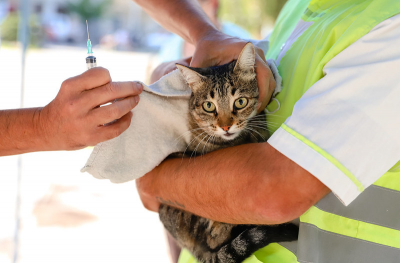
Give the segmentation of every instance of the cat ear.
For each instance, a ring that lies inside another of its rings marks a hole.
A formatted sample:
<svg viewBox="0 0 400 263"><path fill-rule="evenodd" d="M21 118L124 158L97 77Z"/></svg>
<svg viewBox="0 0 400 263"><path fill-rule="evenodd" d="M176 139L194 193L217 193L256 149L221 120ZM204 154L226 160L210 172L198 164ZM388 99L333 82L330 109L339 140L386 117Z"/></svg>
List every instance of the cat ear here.
<svg viewBox="0 0 400 263"><path fill-rule="evenodd" d="M177 67L180 71L182 75L188 84L190 88L194 91L200 87L202 86L202 82L205 78L205 77L193 70L185 66L178 64L176 64Z"/></svg>
<svg viewBox="0 0 400 263"><path fill-rule="evenodd" d="M250 78L254 78L255 70L255 49L252 43L251 44L250 42L245 45L240 54L237 60L234 70L234 72L238 72L242 73L239 75Z"/></svg>

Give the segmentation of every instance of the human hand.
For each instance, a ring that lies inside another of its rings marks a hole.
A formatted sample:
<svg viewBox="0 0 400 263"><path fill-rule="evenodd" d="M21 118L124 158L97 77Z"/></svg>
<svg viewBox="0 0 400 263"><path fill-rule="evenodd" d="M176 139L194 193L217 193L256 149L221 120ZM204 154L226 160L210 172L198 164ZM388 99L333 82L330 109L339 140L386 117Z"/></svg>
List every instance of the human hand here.
<svg viewBox="0 0 400 263"><path fill-rule="evenodd" d="M185 66L189 66L191 61L192 57L189 57L169 62L165 62L161 64L155 69L151 75L150 80L150 84L152 84L160 79L160 78L176 69L177 69L176 64L180 64Z"/></svg>
<svg viewBox="0 0 400 263"><path fill-rule="evenodd" d="M62 84L59 92L55 99L41 110L38 127L42 129L42 133L48 150L74 150L95 145L100 142L108 140L118 136L129 127L132 115L131 111L139 102L139 95L143 88L140 83L130 82L111 82L111 78L108 70L100 67L96 67L87 71L82 74L66 80ZM113 103L102 107L99 106L109 102ZM120 100L114 102L115 98Z"/></svg>
<svg viewBox="0 0 400 263"><path fill-rule="evenodd" d="M207 67L226 64L238 58L240 53L247 42L238 38L228 36L216 30L214 30L204 35L196 44L196 50L191 61L190 66L195 67ZM259 48L255 46L256 54L256 71L259 90L259 101L258 112L261 112L266 107L270 100L276 85L276 83L272 73L265 59L264 52Z"/></svg>
<svg viewBox="0 0 400 263"><path fill-rule="evenodd" d="M155 186L152 182L153 179L157 177L157 171L158 171L157 167L142 177L139 178L135 180L136 186L138 193L143 205L146 209L154 212L158 212L160 204L160 202L157 198L152 192L152 186Z"/></svg>

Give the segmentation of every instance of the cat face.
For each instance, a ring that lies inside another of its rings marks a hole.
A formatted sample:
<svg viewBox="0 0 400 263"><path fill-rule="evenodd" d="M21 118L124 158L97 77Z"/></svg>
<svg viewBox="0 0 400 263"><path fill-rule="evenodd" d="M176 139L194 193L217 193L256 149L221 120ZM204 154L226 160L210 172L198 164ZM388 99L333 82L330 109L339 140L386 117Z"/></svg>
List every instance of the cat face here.
<svg viewBox="0 0 400 263"><path fill-rule="evenodd" d="M244 131L249 130L247 126L249 118L255 116L259 96L254 65L255 63L255 50L252 44L248 43L243 49L237 61L218 67L204 69L196 68L189 68L181 65L177 65L193 92L189 104L189 108L192 118L202 130L211 135L226 141L232 140L236 138Z"/></svg>

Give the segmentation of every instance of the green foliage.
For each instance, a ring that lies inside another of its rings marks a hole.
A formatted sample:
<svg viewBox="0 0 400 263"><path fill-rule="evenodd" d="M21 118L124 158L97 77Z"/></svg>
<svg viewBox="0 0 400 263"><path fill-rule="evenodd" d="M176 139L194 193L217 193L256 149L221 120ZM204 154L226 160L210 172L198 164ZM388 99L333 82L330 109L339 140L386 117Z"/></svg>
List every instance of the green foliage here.
<svg viewBox="0 0 400 263"><path fill-rule="evenodd" d="M76 3L68 3L67 7L69 11L77 14L83 21L85 20L89 20L98 18L102 16L111 2L110 0L106 0L99 3L92 3L92 1L88 0L82 0Z"/></svg>
<svg viewBox="0 0 400 263"><path fill-rule="evenodd" d="M7 41L17 41L18 33L18 24L19 18L18 14L14 13L15 14L10 14L1 25L0 34L1 32L1 39Z"/></svg>
<svg viewBox="0 0 400 263"><path fill-rule="evenodd" d="M10 42L16 42L18 39L18 27L20 18L18 13L10 13L1 25L0 31L2 40ZM35 46L39 45L44 33L43 29L40 25L36 16L32 15L29 20L30 44Z"/></svg>
<svg viewBox="0 0 400 263"><path fill-rule="evenodd" d="M272 27L280 11L286 2L286 0L221 0L220 18L234 23L242 27L250 32L257 37L260 36L261 32L264 27Z"/></svg>

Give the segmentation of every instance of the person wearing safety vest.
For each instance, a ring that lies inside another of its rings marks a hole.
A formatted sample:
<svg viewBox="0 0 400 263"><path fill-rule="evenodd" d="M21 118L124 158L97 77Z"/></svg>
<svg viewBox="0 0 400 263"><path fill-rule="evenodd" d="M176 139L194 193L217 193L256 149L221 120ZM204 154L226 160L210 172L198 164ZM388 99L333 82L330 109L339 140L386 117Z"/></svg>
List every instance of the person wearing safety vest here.
<svg viewBox="0 0 400 263"><path fill-rule="evenodd" d="M292 263L297 262L334 263L383 263L400 262L400 25L400 0L289 0L283 9L269 38L271 46L265 57L275 60L283 80L282 90L267 106L268 111L274 113L266 116L272 136L267 142L233 147L208 154L189 164L181 160L168 160L136 182L144 206L157 212L160 198L181 204L190 212L219 221L240 224L278 224L300 217L299 241L282 244L272 244L258 251L244 262ZM190 66L201 67L227 63L236 57L245 43L216 31L194 3L187 1L136 0L160 23L197 47ZM261 109L268 103L274 84L271 74L260 58L256 63ZM185 249L180 256L180 263L196 262Z"/></svg>

